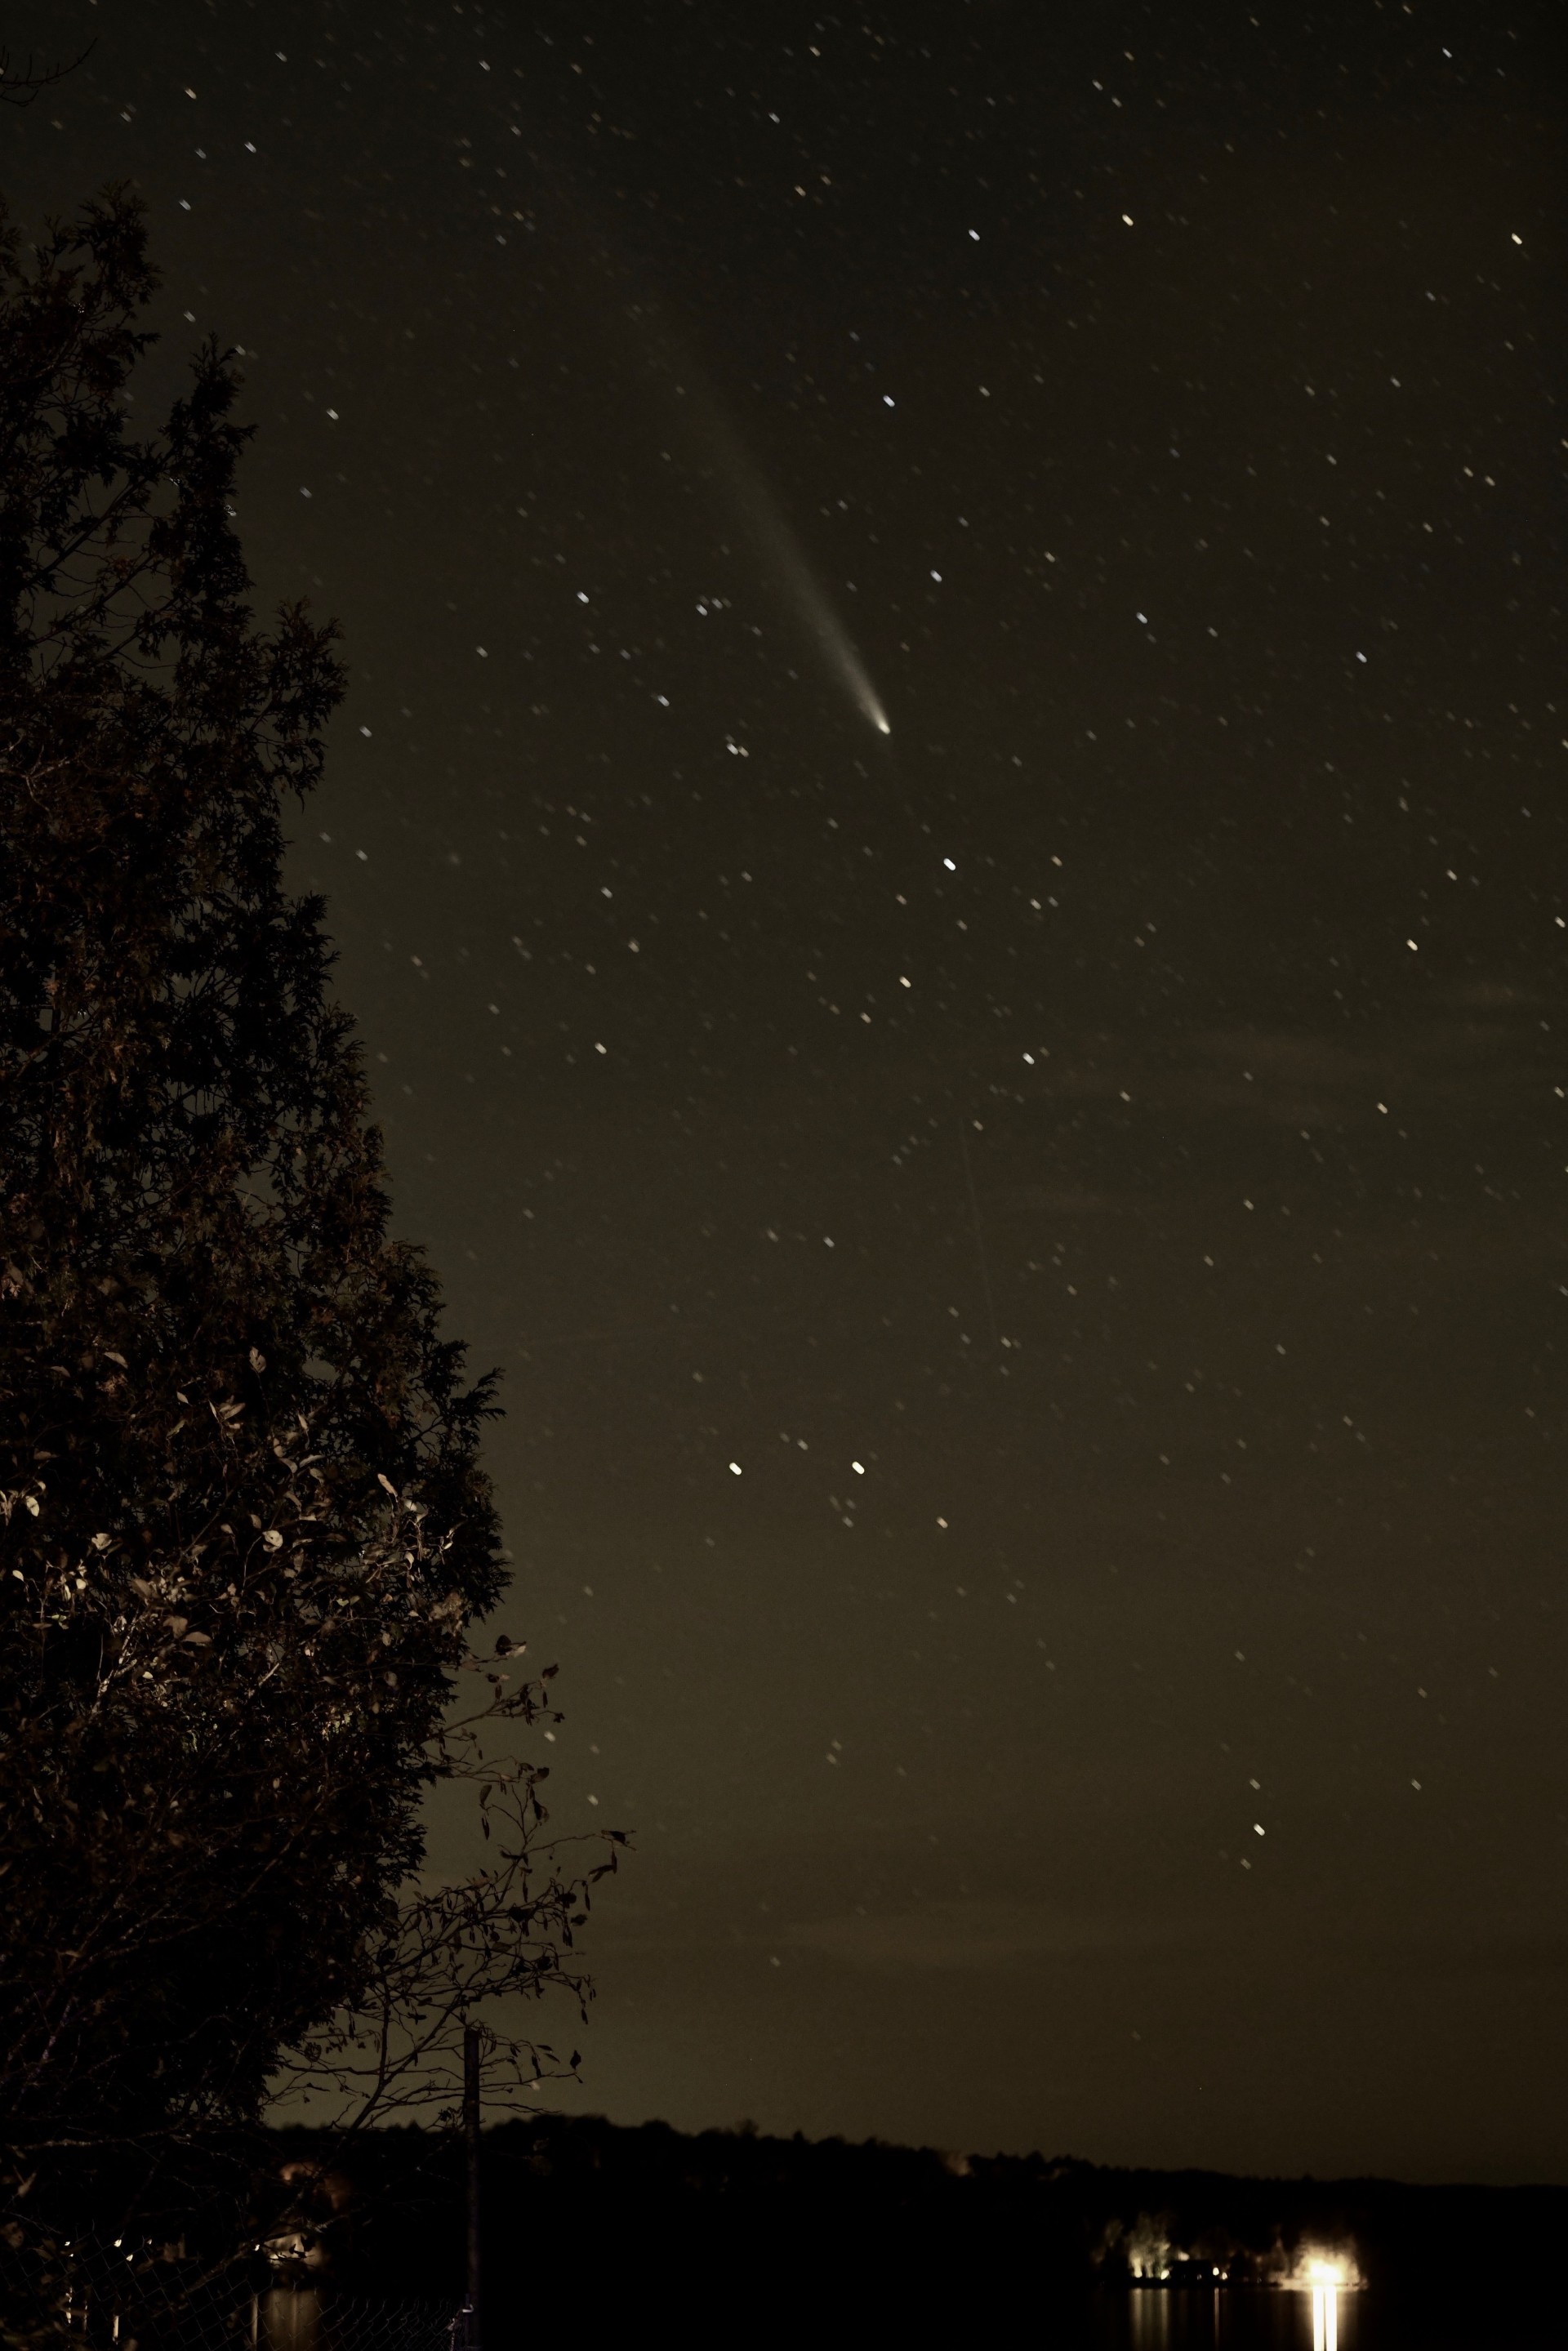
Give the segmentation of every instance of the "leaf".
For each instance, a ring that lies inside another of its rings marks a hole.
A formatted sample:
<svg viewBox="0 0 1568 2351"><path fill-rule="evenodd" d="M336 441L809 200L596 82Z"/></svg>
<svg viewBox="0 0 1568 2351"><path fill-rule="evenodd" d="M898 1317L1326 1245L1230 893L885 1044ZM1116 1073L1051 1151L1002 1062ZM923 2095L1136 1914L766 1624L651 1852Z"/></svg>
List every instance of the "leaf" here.
<svg viewBox="0 0 1568 2351"><path fill-rule="evenodd" d="M259 1374L267 1369L267 1359L256 1347L251 1346L248 1358L252 1370Z"/></svg>

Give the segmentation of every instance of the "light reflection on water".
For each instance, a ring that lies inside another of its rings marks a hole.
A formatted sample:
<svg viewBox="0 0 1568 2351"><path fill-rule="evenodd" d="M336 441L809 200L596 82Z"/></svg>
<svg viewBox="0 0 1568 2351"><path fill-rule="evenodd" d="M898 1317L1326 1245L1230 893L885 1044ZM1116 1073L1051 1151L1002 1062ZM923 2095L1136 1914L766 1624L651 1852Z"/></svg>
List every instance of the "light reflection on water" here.
<svg viewBox="0 0 1568 2351"><path fill-rule="evenodd" d="M1568 2334L1559 2312L1517 2293L1441 2294L1430 2299L1396 2299L1364 2290L1185 2287L1102 2291L1081 2320L1044 2337L1051 2351L1568 2351Z"/></svg>
<svg viewBox="0 0 1568 2351"><path fill-rule="evenodd" d="M1208 2290L1184 2287L1160 2290L1134 2289L1102 2304L1100 2343L1109 2351L1358 2351L1357 2294L1320 2286L1309 2291L1230 2287Z"/></svg>

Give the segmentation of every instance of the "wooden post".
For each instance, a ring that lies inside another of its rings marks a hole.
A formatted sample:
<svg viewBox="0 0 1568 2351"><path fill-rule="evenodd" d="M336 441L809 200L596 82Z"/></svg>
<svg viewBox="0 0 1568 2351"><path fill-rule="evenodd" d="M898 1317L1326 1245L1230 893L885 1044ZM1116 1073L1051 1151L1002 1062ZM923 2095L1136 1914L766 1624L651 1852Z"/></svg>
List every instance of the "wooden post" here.
<svg viewBox="0 0 1568 2351"><path fill-rule="evenodd" d="M463 2113L467 2169L466 2238L465 2351L481 2351L481 2235L480 2231L481 2150L480 2129L480 2036L477 2027L465 2023L464 2036L464 2086Z"/></svg>

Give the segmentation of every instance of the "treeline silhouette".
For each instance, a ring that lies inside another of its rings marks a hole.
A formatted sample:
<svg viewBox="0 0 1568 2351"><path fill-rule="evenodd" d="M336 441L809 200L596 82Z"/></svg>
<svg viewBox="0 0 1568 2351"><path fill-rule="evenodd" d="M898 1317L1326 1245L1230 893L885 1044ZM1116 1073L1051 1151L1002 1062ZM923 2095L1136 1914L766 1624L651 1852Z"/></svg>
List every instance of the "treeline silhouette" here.
<svg viewBox="0 0 1568 2351"><path fill-rule="evenodd" d="M960 2315L984 2303L1054 2313L1065 2341L1092 2339L1088 2305L1129 2286L1133 2262L1163 2241L1176 2283L1192 2262L1228 2267L1234 2280L1286 2274L1314 2251L1350 2253L1384 2314L1377 2340L1477 2341L1475 2314L1524 2324L1553 2298L1556 2249L1568 2241L1568 2188L1421 2187L1374 2179L1325 2181L1110 2168L1070 2158L960 2156L885 2144L767 2137L749 2126L686 2136L660 2122L625 2128L600 2118L544 2115L486 2131L483 2210L487 2341L499 2348L542 2323L566 2320L584 2295L601 2312L683 2312L707 2324L769 2312L782 2323L835 2311ZM336 2171L332 2205L321 2201L322 2252L346 2289L438 2299L459 2290L463 2273L463 2163L455 2139L413 2126L366 2134L338 2166L325 2135L297 2130L276 2134L279 2161Z"/></svg>

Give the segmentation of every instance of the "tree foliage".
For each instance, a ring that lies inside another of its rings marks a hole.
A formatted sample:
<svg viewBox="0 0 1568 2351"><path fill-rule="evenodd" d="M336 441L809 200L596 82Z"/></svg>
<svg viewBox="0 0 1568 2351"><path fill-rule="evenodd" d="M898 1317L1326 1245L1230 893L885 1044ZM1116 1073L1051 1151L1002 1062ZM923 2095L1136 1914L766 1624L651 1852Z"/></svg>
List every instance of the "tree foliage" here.
<svg viewBox="0 0 1568 2351"><path fill-rule="evenodd" d="M530 1723L547 1705L499 1646L475 1719L453 1728L453 1679L503 1584L494 1504L477 1457L493 1382L465 1380L462 1349L441 1335L439 1287L420 1253L391 1235L381 1146L349 1018L333 1001L320 901L290 896L282 881L285 802L314 786L342 677L330 629L295 605L258 626L235 527L236 374L209 343L160 434L131 434L127 396L154 286L137 203L115 190L29 248L7 227L0 251L0 2114L20 2170L51 2147L185 2142L253 2120L283 2054L350 2091L350 2118L385 2108L485 1993L579 1981L569 1950L586 1891L538 1855L539 1771L485 1750L486 1726ZM419 1801L432 1780L471 1776L507 1828L499 1862L459 1888L420 1888Z"/></svg>

